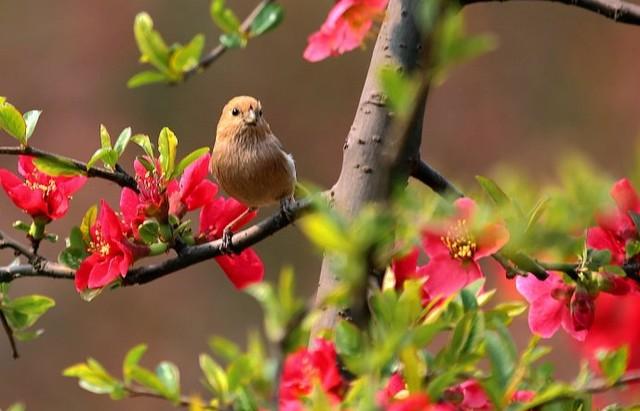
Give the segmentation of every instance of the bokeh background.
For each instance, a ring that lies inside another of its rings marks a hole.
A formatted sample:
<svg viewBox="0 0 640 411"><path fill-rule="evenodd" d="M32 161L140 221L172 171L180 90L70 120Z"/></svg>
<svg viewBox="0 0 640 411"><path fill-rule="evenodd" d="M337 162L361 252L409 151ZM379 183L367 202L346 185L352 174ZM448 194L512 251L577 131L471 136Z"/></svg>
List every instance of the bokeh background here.
<svg viewBox="0 0 640 411"><path fill-rule="evenodd" d="M167 40L185 42L198 32L206 33L209 48L218 34L209 18L207 0L116 0L97 2L70 0L48 1L25 0L18 2L0 1L0 92L23 111L34 108L45 110L32 141L38 147L87 160L98 145L98 127L103 122L114 135L127 125L154 138L163 126L171 127L180 138L180 154L212 143L217 118L224 103L233 95L248 94L260 97L273 129L296 158L299 176L322 186L330 186L338 176L343 141L349 129L365 75L371 48L317 64L309 64L301 58L308 34L319 27L332 1L282 0L288 15L279 29L251 43L247 50L228 53L206 72L177 87L154 86L129 91L125 86L127 78L141 69L131 28L136 12L147 10ZM510 163L540 181L553 181L555 165L567 152L581 151L616 178L631 167L640 124L640 28L618 24L580 9L554 4L516 2L472 5L464 10L469 32L492 32L499 41L499 49L455 70L444 85L432 91L428 105L422 150L424 157L467 188L476 174L488 174L497 164ZM250 297L235 291L212 260L146 285L106 292L89 305L78 297L71 282L27 278L13 283L12 294L41 293L55 297L58 306L43 317L39 325L47 330L38 341L20 344L21 359L13 361L4 335L0 336L0 408L20 399L32 410L170 410L172 406L153 400L135 399L117 402L79 390L74 380L61 377L62 368L93 355L117 374L123 355L134 343L149 343L146 366L166 358L180 365L185 393L203 391L198 380L197 354L206 350L207 337L215 333L243 342L248 330L261 327L259 307ZM295 228L289 228L256 247L266 263L268 278L273 279L287 263L295 268L300 292L310 297L317 282L320 259ZM63 235L100 196L117 205L118 189L101 181L92 181L74 199L69 218L50 227ZM10 230L11 221L24 217L0 194L1 229ZM253 1L239 0L227 2L242 16L253 7ZM573 348L561 335L553 341L566 353ZM16 158L1 157L0 166L15 169ZM54 257L57 247L46 245L43 252ZM567 377L577 366L566 366ZM8 136L2 136L3 144L11 144ZM8 264L11 255L1 256Z"/></svg>

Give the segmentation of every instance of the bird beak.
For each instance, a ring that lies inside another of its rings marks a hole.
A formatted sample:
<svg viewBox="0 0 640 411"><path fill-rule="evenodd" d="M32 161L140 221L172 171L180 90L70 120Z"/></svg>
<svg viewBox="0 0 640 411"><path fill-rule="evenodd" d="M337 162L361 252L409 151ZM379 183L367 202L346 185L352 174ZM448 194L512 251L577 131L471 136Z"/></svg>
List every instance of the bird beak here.
<svg viewBox="0 0 640 411"><path fill-rule="evenodd" d="M251 108L248 112L248 113L244 119L245 123L251 125L255 125L257 122L257 116L254 110L252 109Z"/></svg>

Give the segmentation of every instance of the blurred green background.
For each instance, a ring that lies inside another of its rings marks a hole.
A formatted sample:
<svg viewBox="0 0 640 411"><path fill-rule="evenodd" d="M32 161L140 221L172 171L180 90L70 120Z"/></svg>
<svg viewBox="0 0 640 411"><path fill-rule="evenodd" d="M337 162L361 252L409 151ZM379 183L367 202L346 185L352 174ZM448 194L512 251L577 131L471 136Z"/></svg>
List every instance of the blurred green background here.
<svg viewBox="0 0 640 411"><path fill-rule="evenodd" d="M127 126L156 138L161 127L170 126L180 138L182 154L212 142L220 108L233 95L248 94L260 97L273 130L296 158L299 177L327 187L338 177L343 141L349 130L366 72L371 48L314 65L301 60L307 36L319 27L333 1L282 0L288 15L279 29L251 43L246 50L230 52L202 74L177 87L154 86L129 91L124 84L140 67L131 29L136 12L147 10L168 42L189 40L196 33L205 32L209 49L218 35L208 15L208 1L118 0L98 2L59 0L52 2L25 0L18 2L0 1L0 92L23 111L34 108L45 110L32 141L35 146L87 160L98 145L98 126L103 122L114 135ZM429 99L422 150L423 157L468 188L476 174L488 174L498 163L510 163L541 181L553 180L555 164L568 152L581 151L616 178L633 165L640 101L640 28L618 24L580 9L555 4L515 2L473 5L464 10L469 32L494 32L500 44L497 50L453 71L445 85L433 90ZM206 350L206 338L215 333L243 341L248 330L261 327L259 307L251 298L234 290L213 260L146 285L104 293L90 305L79 298L71 282L29 278L15 282L11 294L42 293L56 298L57 306L38 323L47 330L39 340L20 345L21 359L13 361L4 335L0 336L0 408L20 399L31 410L170 410L172 406L155 400L134 399L117 402L79 390L75 380L61 377L62 368L93 355L117 374L123 354L136 343L148 342L147 366L165 358L174 361L181 367L184 393L203 391L199 384L197 354ZM293 226L257 246L272 280L286 263L295 267L300 291L311 298L318 278L320 259ZM92 181L74 199L69 218L51 225L52 230L64 235L90 205L103 196L116 206L119 190L101 181ZM1 229L9 231L11 222L23 216L0 194ZM227 1L242 17L253 7L254 1ZM1 166L15 170L16 158L1 158ZM54 257L58 247L45 245L44 254ZM13 144L9 137L2 136L3 144ZM12 256L8 253L2 257L7 264ZM125 165L133 159L131 149Z"/></svg>

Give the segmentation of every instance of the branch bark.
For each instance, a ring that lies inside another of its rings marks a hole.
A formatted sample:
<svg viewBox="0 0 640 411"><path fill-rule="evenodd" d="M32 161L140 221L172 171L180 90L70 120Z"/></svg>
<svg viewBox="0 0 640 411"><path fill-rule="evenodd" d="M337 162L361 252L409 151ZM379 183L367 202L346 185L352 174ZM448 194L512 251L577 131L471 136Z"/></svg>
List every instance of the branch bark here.
<svg viewBox="0 0 640 411"><path fill-rule="evenodd" d="M338 180L331 191L331 200L336 209L348 217L353 217L367 204L372 202L385 203L391 194L392 174L403 169L408 173L411 158L415 156L419 147L422 131L422 115L411 125L408 133L402 137L406 141L388 141L393 117L385 103L385 97L378 83L378 76L382 67L389 65L398 66L401 71L410 72L417 66L421 47L420 34L413 20L413 13L417 0L390 0L385 20L378 36L354 121L343 148L343 159L341 172ZM339 315L338 309L323 306L323 302L339 282L332 268L331 258L325 257L322 264L316 300L316 306L323 312L314 325L311 335L317 335L322 329L331 328L335 325ZM363 295L356 306L350 307L350 315L355 322L359 322L358 317L367 316L366 295ZM389 164L388 158L396 158L396 164ZM424 109L424 99L418 105ZM393 151L402 151L395 156Z"/></svg>
<svg viewBox="0 0 640 411"><path fill-rule="evenodd" d="M28 155L39 158L43 158L55 160L62 160L71 163L80 170L86 173L87 177L93 177L107 180L117 184L122 187L126 187L130 188L136 192L138 192L137 184L134 178L122 170L110 171L106 169L98 167L92 167L88 168L86 163L81 161L51 153L43 150L28 146L24 147L20 146L0 146L0 155Z"/></svg>
<svg viewBox="0 0 640 411"><path fill-rule="evenodd" d="M530 0L533 1L543 1L560 3L585 9L599 14L616 22L634 25L640 25L640 5L619 0ZM461 5L466 5L478 3L492 2L497 0L462 0ZM523 1L521 0L498 0L499 2L514 1Z"/></svg>

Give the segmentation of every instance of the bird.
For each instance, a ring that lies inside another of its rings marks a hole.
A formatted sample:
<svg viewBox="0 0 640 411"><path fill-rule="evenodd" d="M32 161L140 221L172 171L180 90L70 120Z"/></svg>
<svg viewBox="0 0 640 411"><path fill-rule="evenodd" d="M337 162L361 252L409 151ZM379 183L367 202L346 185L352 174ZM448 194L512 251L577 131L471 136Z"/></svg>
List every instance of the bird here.
<svg viewBox="0 0 640 411"><path fill-rule="evenodd" d="M292 155L285 151L281 142L274 134L264 116L261 102L256 98L248 96L238 96L233 98L224 106L217 125L215 141L211 156L211 171L218 183L226 193L248 207L245 212L226 226L223 231L223 249L232 252L232 236L237 224L249 213L266 206L279 203L282 214L291 219L291 206L295 203L294 194L297 179L295 165Z"/></svg>

